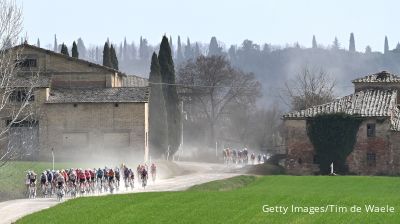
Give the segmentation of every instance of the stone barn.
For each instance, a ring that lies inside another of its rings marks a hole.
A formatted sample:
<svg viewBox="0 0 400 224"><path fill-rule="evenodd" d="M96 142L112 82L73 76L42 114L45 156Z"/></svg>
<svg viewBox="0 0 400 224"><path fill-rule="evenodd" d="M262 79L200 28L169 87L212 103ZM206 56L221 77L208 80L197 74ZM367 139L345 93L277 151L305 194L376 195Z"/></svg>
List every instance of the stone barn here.
<svg viewBox="0 0 400 224"><path fill-rule="evenodd" d="M23 44L14 48L21 50L21 68L18 75L21 79L31 74L39 74L39 79L35 87L31 102L37 109L26 125L19 125L12 128L8 141L15 147L20 148L26 147L35 148L32 152L38 160L49 160L53 149L57 160L86 159L115 159L115 161L127 161L134 160L143 161L148 159L148 103L149 89L147 79L131 75L127 75L117 70L87 61L71 57L27 44ZM25 90L15 89L17 95ZM3 115L3 124L8 121ZM21 99L13 98L14 102Z"/></svg>
<svg viewBox="0 0 400 224"><path fill-rule="evenodd" d="M285 138L287 154L286 166L289 173L296 174L311 174L319 171L318 165L315 158L316 154L313 146L307 134L307 120L312 118L318 114L322 114L345 113L355 117L362 118L362 122L358 130L356 137L356 141L352 151L345 161L351 173L362 175L400 175L400 97L398 93L400 89L400 77L385 71L381 72L353 80L355 90L353 94L335 100L329 103L308 108L304 110L291 112L283 115L283 119L285 130Z"/></svg>

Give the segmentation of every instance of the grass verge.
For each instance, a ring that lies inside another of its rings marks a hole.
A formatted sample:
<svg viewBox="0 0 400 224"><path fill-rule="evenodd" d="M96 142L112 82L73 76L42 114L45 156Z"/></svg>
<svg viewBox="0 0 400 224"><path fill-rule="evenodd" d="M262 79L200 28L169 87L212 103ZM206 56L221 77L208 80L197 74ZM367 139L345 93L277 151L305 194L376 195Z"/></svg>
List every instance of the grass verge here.
<svg viewBox="0 0 400 224"><path fill-rule="evenodd" d="M316 223L400 223L400 178L394 177L341 176L262 176L244 186L226 191L219 191L226 188L222 182L209 183L187 191L177 192L159 192L119 195L113 195L102 197L79 198L27 216L16 223L94 223L98 224L107 223L257 223L295 223L299 224ZM288 207L295 206L312 208L332 205L345 207L349 210L345 212L332 211L323 213L319 212L289 212L285 214L277 212L263 212L263 205L271 207L279 206ZM374 213L366 212L364 205L387 206L394 206L395 213L386 213L382 212ZM361 207L362 211L358 213L350 212L350 208L355 205ZM232 178L224 181L232 182Z"/></svg>

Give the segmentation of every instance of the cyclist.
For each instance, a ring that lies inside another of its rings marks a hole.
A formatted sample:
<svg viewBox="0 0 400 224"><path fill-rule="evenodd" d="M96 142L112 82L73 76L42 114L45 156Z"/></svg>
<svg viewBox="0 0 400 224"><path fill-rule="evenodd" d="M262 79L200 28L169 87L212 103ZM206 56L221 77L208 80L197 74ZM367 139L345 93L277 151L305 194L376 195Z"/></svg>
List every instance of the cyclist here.
<svg viewBox="0 0 400 224"><path fill-rule="evenodd" d="M141 171L141 175L142 185L144 189L147 184L148 174L148 173L145 167L143 166L142 166Z"/></svg>
<svg viewBox="0 0 400 224"><path fill-rule="evenodd" d="M33 188L33 191L31 196L31 191L29 191L29 195L34 198L36 195L36 180L37 176L35 172L33 170L31 171L30 171L28 176L29 180L29 189Z"/></svg>
<svg viewBox="0 0 400 224"><path fill-rule="evenodd" d="M115 174L116 184L117 190L119 188L120 180L120 172L119 168L116 168L115 170Z"/></svg>
<svg viewBox="0 0 400 224"><path fill-rule="evenodd" d="M42 193L43 195L47 195L46 187L47 185L47 178L46 171L43 171L40 178Z"/></svg>
<svg viewBox="0 0 400 224"><path fill-rule="evenodd" d="M151 172L153 183L155 181L156 177L156 165L153 163L152 162L151 168Z"/></svg>
<svg viewBox="0 0 400 224"><path fill-rule="evenodd" d="M114 185L113 187L115 174L112 168L108 171L108 181L110 189L110 192L113 193Z"/></svg>
<svg viewBox="0 0 400 224"><path fill-rule="evenodd" d="M84 193L85 192L85 188L86 176L83 170L81 169L78 170L78 174L77 174L79 179L80 187L79 185L81 193Z"/></svg>
<svg viewBox="0 0 400 224"><path fill-rule="evenodd" d="M64 189L65 180L63 175L61 174L63 173L58 173L58 171L55 173L58 174L56 180L57 196L58 199L61 200L64 194L63 187Z"/></svg>

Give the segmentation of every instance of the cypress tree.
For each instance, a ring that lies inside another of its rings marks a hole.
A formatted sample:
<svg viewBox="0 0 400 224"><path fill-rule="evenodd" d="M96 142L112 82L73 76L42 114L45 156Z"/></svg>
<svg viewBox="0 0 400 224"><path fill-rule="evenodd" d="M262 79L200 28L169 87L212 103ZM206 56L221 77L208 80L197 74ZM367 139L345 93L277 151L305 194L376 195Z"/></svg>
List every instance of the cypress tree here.
<svg viewBox="0 0 400 224"><path fill-rule="evenodd" d="M191 39L187 38L187 45L185 47L184 55L186 59L192 59L194 56L194 52L191 46L190 40Z"/></svg>
<svg viewBox="0 0 400 224"><path fill-rule="evenodd" d="M151 155L156 158L160 157L165 152L168 147L167 119L166 108L163 91L163 86L161 85L162 81L160 67L158 59L156 53L153 53L151 63L149 78L150 93L149 98L149 150Z"/></svg>
<svg viewBox="0 0 400 224"><path fill-rule="evenodd" d="M174 58L174 48L172 38L172 36L170 36L169 39L169 43L170 45L172 58Z"/></svg>
<svg viewBox="0 0 400 224"><path fill-rule="evenodd" d="M355 52L355 44L354 35L352 32L350 35L349 47L349 51L351 52Z"/></svg>
<svg viewBox="0 0 400 224"><path fill-rule="evenodd" d="M335 50L339 50L340 46L340 44L336 36L335 39L334 38L332 49Z"/></svg>
<svg viewBox="0 0 400 224"><path fill-rule="evenodd" d="M81 58L86 58L88 57L87 52L87 50L83 41L82 38L78 38L76 45L77 43L77 49Z"/></svg>
<svg viewBox="0 0 400 224"><path fill-rule="evenodd" d="M386 35L385 37L384 50L384 54L387 54L389 51L388 39Z"/></svg>
<svg viewBox="0 0 400 224"><path fill-rule="evenodd" d="M118 69L118 60L116 54L115 49L111 43L110 53L110 57L112 68L116 69L117 71Z"/></svg>
<svg viewBox="0 0 400 224"><path fill-rule="evenodd" d="M208 56L217 55L221 55L222 53L222 49L223 48L219 47L216 37L212 37L210 41L208 53Z"/></svg>
<svg viewBox="0 0 400 224"><path fill-rule="evenodd" d="M317 48L317 44L316 40L315 35L313 35L312 44L312 48L315 49Z"/></svg>
<svg viewBox="0 0 400 224"><path fill-rule="evenodd" d="M183 62L184 61L184 57L183 55L181 41L180 36L178 36L177 49L176 56L177 54L176 58L177 64L179 64Z"/></svg>
<svg viewBox="0 0 400 224"><path fill-rule="evenodd" d="M69 56L69 52L67 46L63 43L61 46L61 54L63 54Z"/></svg>
<svg viewBox="0 0 400 224"><path fill-rule="evenodd" d="M75 41L74 40L72 47L72 57L77 58L79 58L79 55L77 45Z"/></svg>
<svg viewBox="0 0 400 224"><path fill-rule="evenodd" d="M54 46L53 50L54 52L58 52L58 46L56 34L54 36Z"/></svg>
<svg viewBox="0 0 400 224"><path fill-rule="evenodd" d="M103 52L103 65L108 67L112 68L112 66L110 54L110 50L108 42L106 41L104 45Z"/></svg>
<svg viewBox="0 0 400 224"><path fill-rule="evenodd" d="M168 142L170 149L170 155L173 155L179 148L180 143L181 127L181 113L179 107L179 101L175 85L163 85L163 90L166 108L167 117ZM171 53L171 49L166 36L163 36L162 41L160 47L159 54L158 58L159 60L162 82L166 84L175 84L175 75L174 64Z"/></svg>

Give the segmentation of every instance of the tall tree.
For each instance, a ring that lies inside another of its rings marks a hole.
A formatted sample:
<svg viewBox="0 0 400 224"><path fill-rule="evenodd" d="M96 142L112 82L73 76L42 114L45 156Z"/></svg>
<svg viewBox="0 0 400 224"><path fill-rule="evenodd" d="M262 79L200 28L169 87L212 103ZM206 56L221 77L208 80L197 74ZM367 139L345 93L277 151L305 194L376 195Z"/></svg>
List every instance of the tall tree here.
<svg viewBox="0 0 400 224"><path fill-rule="evenodd" d="M77 45L75 41L74 40L72 47L72 57L77 58L79 58L79 54Z"/></svg>
<svg viewBox="0 0 400 224"><path fill-rule="evenodd" d="M100 57L99 48L100 47L96 46L95 51L95 61L98 63L100 63Z"/></svg>
<svg viewBox="0 0 400 224"><path fill-rule="evenodd" d="M315 36L316 35L313 35L312 44L312 48L315 49L317 48L317 42Z"/></svg>
<svg viewBox="0 0 400 224"><path fill-rule="evenodd" d="M110 53L110 57L112 68L116 69L116 70L120 69L118 67L118 60L117 58L115 49L111 43Z"/></svg>
<svg viewBox="0 0 400 224"><path fill-rule="evenodd" d="M139 58L142 60L148 60L149 58L149 48L148 44L147 39L140 37L139 54Z"/></svg>
<svg viewBox="0 0 400 224"><path fill-rule="evenodd" d="M334 89L336 85L336 81L331 79L331 77L322 69L310 68L306 67L292 79L284 83L284 88L282 91L282 97L281 97L286 104L291 107L292 110L298 111L318 105L333 101L335 97L334 93Z"/></svg>
<svg viewBox="0 0 400 224"><path fill-rule="evenodd" d="M77 49L81 58L85 58L89 57L87 55L87 53L88 55L87 50L83 41L82 38L78 38L77 43Z"/></svg>
<svg viewBox="0 0 400 224"><path fill-rule="evenodd" d="M169 39L169 43L170 45L172 58L174 58L174 48L172 38L172 36L170 36Z"/></svg>
<svg viewBox="0 0 400 224"><path fill-rule="evenodd" d="M246 108L250 108L255 105L256 99L260 93L260 84L255 78L254 74L241 71L232 67L229 62L224 56L214 56L207 57L201 56L194 61L190 61L178 70L178 83L183 84L187 90L187 94L190 94L188 98L191 108L195 108L192 113L199 113L200 117L204 117L202 122L209 127L206 130L208 137L207 141L210 148L214 148L219 134L222 129L218 130L219 124L227 118L227 114L231 114L232 109L237 109L237 106L242 105ZM208 88L201 88L206 85Z"/></svg>
<svg viewBox="0 0 400 224"><path fill-rule="evenodd" d="M103 65L108 67L112 68L111 58L110 53L110 48L108 42L106 41L104 45L103 52Z"/></svg>
<svg viewBox="0 0 400 224"><path fill-rule="evenodd" d="M387 54L389 51L389 47L388 40L387 36L385 36L384 50L384 54Z"/></svg>
<svg viewBox="0 0 400 224"><path fill-rule="evenodd" d="M63 43L62 42L61 49L61 54L63 54L69 56L69 52L67 46Z"/></svg>
<svg viewBox="0 0 400 224"><path fill-rule="evenodd" d="M340 44L336 36L335 38L332 45L332 49L335 50L339 50L340 48Z"/></svg>
<svg viewBox="0 0 400 224"><path fill-rule="evenodd" d="M0 127L0 139L2 139L0 150L0 167L6 165L8 161L24 159L34 159L39 154L38 150L35 146L34 139L38 136L33 136L31 131L15 131L15 127L21 127L21 124L24 124L25 128L32 128L32 115L40 113L32 105L31 101L36 86L39 79L39 72L33 72L29 75L23 77L24 81L21 87L21 77L19 74L21 66L18 66L21 61L25 59L23 49L14 48L8 49L11 47L17 45L23 29L23 10L16 1L2 0L0 2L0 66L0 86L1 92L0 111L1 117L7 116L7 122L3 121ZM2 176L7 172L0 172ZM20 101L17 103L14 101Z"/></svg>
<svg viewBox="0 0 400 224"><path fill-rule="evenodd" d="M124 38L123 47L122 59L123 61L127 61L129 60L128 58L129 52L128 54L129 49L128 51L128 46L127 42L126 37Z"/></svg>
<svg viewBox="0 0 400 224"><path fill-rule="evenodd" d="M183 62L184 61L184 57L183 55L181 41L180 36L178 36L177 48L176 55L176 60L177 64L179 64Z"/></svg>
<svg viewBox="0 0 400 224"><path fill-rule="evenodd" d="M191 39L187 38L187 43L185 47L184 55L186 60L191 59L194 57L194 52L191 45L190 40Z"/></svg>
<svg viewBox="0 0 400 224"><path fill-rule="evenodd" d="M167 118L166 107L164 97L162 81L160 67L158 59L156 53L153 53L151 63L149 78L150 93L149 98L149 142L150 152L153 157L157 158L161 156L165 152L168 147Z"/></svg>
<svg viewBox="0 0 400 224"><path fill-rule="evenodd" d="M54 47L53 51L56 52L58 52L58 46L56 34L54 36Z"/></svg>
<svg viewBox="0 0 400 224"><path fill-rule="evenodd" d="M213 36L210 41L208 53L208 56L217 55L221 55L222 53L222 47L219 47L216 37Z"/></svg>
<svg viewBox="0 0 400 224"><path fill-rule="evenodd" d="M41 48L40 47L40 41L38 37L37 42L37 47Z"/></svg>
<svg viewBox="0 0 400 224"><path fill-rule="evenodd" d="M199 44L196 42L194 51L194 55L195 59L201 55L201 51L200 50Z"/></svg>
<svg viewBox="0 0 400 224"><path fill-rule="evenodd" d="M368 45L367 44L365 51L366 54L368 54L372 52L372 50L370 46Z"/></svg>
<svg viewBox="0 0 400 224"><path fill-rule="evenodd" d="M354 35L352 32L350 35L349 47L349 51L351 52L355 52L355 42Z"/></svg>
<svg viewBox="0 0 400 224"><path fill-rule="evenodd" d="M176 89L175 82L175 75L174 64L171 53L171 49L166 36L163 36L162 41L160 45L159 56L158 56L160 67L163 85L163 89L166 107L167 115L168 139L169 149L172 154L176 152L179 148L180 143L181 127L181 113L179 107L179 101Z"/></svg>

